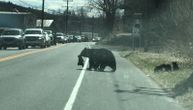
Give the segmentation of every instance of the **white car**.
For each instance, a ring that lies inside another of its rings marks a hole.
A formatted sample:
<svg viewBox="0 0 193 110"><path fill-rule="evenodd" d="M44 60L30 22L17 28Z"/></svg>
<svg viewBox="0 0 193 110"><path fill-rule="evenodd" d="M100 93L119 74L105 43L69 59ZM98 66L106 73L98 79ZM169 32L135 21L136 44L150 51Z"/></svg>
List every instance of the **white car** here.
<svg viewBox="0 0 193 110"><path fill-rule="evenodd" d="M2 48L6 50L8 46L9 47L18 47L18 49L25 49L25 45L23 37L23 33L22 29L14 28L8 28L10 29L5 29L2 33L0 37L1 43L0 48Z"/></svg>
<svg viewBox="0 0 193 110"><path fill-rule="evenodd" d="M24 35L24 36L26 47L31 46L40 46L41 48L45 48L46 46L46 37L44 32L43 29L39 28L27 28L26 30L25 28Z"/></svg>
<svg viewBox="0 0 193 110"><path fill-rule="evenodd" d="M65 38L63 33L59 32L57 32L56 35L56 43L60 43L64 44L65 42Z"/></svg>
<svg viewBox="0 0 193 110"><path fill-rule="evenodd" d="M53 34L52 30L44 30L44 32L47 32L48 36L49 36L51 41L51 45L54 45L55 43L54 35Z"/></svg>
<svg viewBox="0 0 193 110"><path fill-rule="evenodd" d="M51 38L50 38L48 33L46 32L44 32L44 34L46 42L46 46L49 47L51 46Z"/></svg>
<svg viewBox="0 0 193 110"><path fill-rule="evenodd" d="M77 42L81 42L82 41L82 37L80 35L76 35L75 37L77 40Z"/></svg>

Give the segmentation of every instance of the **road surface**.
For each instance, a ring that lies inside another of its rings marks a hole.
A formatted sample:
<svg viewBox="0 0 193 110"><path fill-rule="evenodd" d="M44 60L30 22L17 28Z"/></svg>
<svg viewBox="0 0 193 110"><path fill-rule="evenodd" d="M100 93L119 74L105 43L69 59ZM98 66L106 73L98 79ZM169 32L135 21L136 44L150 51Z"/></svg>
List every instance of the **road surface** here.
<svg viewBox="0 0 193 110"><path fill-rule="evenodd" d="M61 45L45 49L30 49L19 51L14 49L0 50L0 110L184 110L181 106L172 99L169 94L163 91L150 79L131 63L119 56L117 52L114 52L117 62L117 70L115 73L107 72L102 72L88 71L77 65L77 56L84 47L92 46L94 43L68 43L70 44Z"/></svg>

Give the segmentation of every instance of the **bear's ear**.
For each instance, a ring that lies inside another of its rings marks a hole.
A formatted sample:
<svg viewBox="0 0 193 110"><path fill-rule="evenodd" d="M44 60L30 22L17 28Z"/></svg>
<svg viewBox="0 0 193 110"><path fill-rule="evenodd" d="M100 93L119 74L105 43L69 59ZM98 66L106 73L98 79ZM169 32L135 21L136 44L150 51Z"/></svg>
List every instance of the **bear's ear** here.
<svg viewBox="0 0 193 110"><path fill-rule="evenodd" d="M85 46L84 50L88 50L87 46L86 48Z"/></svg>
<svg viewBox="0 0 193 110"><path fill-rule="evenodd" d="M88 49L91 47L88 45L85 47Z"/></svg>

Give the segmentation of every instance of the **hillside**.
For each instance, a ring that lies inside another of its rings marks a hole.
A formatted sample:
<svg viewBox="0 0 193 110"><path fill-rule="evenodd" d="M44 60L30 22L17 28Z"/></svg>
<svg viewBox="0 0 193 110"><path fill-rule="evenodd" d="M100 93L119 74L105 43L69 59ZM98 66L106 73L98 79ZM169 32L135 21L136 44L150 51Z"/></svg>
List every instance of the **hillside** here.
<svg viewBox="0 0 193 110"><path fill-rule="evenodd" d="M164 0L168 2L166 2L162 3L154 12L152 11L148 11L154 13L149 13L149 15L146 20L145 18L144 26L143 35L148 42L149 43L145 45L152 44L149 42L154 42L155 46L156 44L158 45L166 51L178 51L184 54L188 55L192 55L192 51L193 33L192 28L193 30L193 17L192 19L193 13L193 4L192 0L188 0L184 1L180 0Z"/></svg>
<svg viewBox="0 0 193 110"><path fill-rule="evenodd" d="M41 10L31 9L33 8L28 8L14 4L10 2L6 2L0 1L0 11L15 12L29 12L33 14L39 18L41 17L41 12L42 14ZM47 13L45 13L45 17L48 18L53 18L54 16L54 15Z"/></svg>
<svg viewBox="0 0 193 110"><path fill-rule="evenodd" d="M141 32L141 37L140 41L136 39L136 43L134 43L139 45L139 41L140 42L142 43L140 44L145 51L164 52L176 53L180 53L187 56L191 56L192 58L193 50L193 30L192 32L193 26L193 1L191 0L185 0L187 1L179 0L142 0L130 0L126 5L124 9L126 10L124 18L122 19L125 27L126 27L126 31L125 29L124 32L128 33L132 32L132 25L133 27L136 19L141 20L142 26L142 28L140 28ZM132 37L127 36L127 38L123 37L115 38L113 36L110 42L112 45L117 44L115 45L133 46L132 42ZM138 12L142 13L142 17L138 18L133 14L137 12Z"/></svg>

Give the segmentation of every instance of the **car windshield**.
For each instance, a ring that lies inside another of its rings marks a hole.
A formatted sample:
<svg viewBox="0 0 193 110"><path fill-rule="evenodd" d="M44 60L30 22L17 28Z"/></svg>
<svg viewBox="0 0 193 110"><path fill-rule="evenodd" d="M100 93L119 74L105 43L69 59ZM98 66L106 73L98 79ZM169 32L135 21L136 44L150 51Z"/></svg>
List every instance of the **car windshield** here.
<svg viewBox="0 0 193 110"><path fill-rule="evenodd" d="M41 34L41 31L33 30L29 30L25 31L25 34Z"/></svg>
<svg viewBox="0 0 193 110"><path fill-rule="evenodd" d="M2 32L2 35L20 35L20 31L14 30L6 30Z"/></svg>
<svg viewBox="0 0 193 110"><path fill-rule="evenodd" d="M61 33L56 33L56 36L63 36L63 34Z"/></svg>
<svg viewBox="0 0 193 110"><path fill-rule="evenodd" d="M49 33L47 34L52 34L52 32L48 30L45 30L45 32Z"/></svg>

